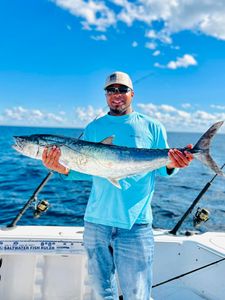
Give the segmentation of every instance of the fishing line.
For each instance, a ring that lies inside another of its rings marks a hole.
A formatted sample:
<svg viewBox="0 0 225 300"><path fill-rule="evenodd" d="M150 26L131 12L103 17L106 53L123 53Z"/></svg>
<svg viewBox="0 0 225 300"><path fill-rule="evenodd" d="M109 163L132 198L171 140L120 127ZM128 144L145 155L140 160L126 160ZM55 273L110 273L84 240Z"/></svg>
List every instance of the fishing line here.
<svg viewBox="0 0 225 300"><path fill-rule="evenodd" d="M135 80L133 83L134 84L136 84L142 81L151 76L155 74L154 72L151 72L146 75L140 78Z"/></svg>

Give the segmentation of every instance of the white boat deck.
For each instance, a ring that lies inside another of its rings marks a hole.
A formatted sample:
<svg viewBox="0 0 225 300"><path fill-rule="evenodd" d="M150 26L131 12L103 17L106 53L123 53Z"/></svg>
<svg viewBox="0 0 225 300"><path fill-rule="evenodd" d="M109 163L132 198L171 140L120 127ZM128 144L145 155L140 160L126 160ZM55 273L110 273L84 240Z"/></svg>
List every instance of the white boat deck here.
<svg viewBox="0 0 225 300"><path fill-rule="evenodd" d="M0 229L0 299L7 300L93 300L88 282L86 268L86 258L83 243L83 227L19 226L13 229ZM173 236L162 230L154 231L156 245L154 267L154 286L186 273L186 275L153 288L153 299L158 300L197 300L201 299L216 300L225 300L225 232L213 232L190 236ZM199 268L198 271L190 272Z"/></svg>
<svg viewBox="0 0 225 300"><path fill-rule="evenodd" d="M155 254L154 285L167 280L190 272L196 269L196 271L160 286L154 288L153 291L154 299L163 300L181 300L179 299L192 300L198 299L225 300L225 233L215 232L206 233L201 235L185 236L173 236L161 231L155 233L156 249ZM209 265L203 269L202 267Z"/></svg>

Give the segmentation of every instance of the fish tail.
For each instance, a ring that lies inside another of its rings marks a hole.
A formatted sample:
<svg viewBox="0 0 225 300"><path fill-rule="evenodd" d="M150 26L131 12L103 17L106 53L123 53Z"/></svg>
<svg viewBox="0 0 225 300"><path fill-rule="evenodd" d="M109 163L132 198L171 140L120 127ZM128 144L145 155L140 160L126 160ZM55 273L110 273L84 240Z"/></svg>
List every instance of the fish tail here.
<svg viewBox="0 0 225 300"><path fill-rule="evenodd" d="M193 148L193 153L199 153L195 157L210 168L217 174L223 176L225 176L225 175L215 161L214 161L209 152L210 146L212 139L215 135L221 126L223 125L224 121L220 121L212 125L200 138Z"/></svg>

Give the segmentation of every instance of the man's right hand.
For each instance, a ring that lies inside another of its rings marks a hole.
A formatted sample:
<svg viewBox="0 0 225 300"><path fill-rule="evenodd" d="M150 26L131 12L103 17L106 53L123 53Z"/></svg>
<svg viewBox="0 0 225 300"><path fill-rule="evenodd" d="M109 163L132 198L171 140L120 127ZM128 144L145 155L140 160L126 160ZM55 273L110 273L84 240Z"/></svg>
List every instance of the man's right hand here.
<svg viewBox="0 0 225 300"><path fill-rule="evenodd" d="M51 147L53 148L45 148L42 155L42 161L45 167L58 172L62 174L68 175L69 171L69 169L65 167L61 164L59 163L59 159L61 154L61 150L55 146Z"/></svg>

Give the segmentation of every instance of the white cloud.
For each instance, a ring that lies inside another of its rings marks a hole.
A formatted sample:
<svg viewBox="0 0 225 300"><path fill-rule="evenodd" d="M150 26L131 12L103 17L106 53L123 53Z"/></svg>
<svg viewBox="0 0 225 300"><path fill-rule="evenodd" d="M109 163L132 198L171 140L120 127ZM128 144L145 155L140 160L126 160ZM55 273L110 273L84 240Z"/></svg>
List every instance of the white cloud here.
<svg viewBox="0 0 225 300"><path fill-rule="evenodd" d="M158 31L154 30L150 29L152 30L147 31L145 35L145 37L149 38L152 42L156 42L156 40L158 40L165 44L170 44L172 43L172 39L169 35L169 34L166 30L162 30L157 32Z"/></svg>
<svg viewBox="0 0 225 300"><path fill-rule="evenodd" d="M157 44L153 42L147 42L145 45L145 47L151 49L151 50L155 50L157 46Z"/></svg>
<svg viewBox="0 0 225 300"><path fill-rule="evenodd" d="M176 61L171 61L167 64L167 68L172 69L183 68L187 68L188 66L192 66L197 65L197 62L194 57L188 54L186 54L182 57L178 57Z"/></svg>
<svg viewBox="0 0 225 300"><path fill-rule="evenodd" d="M49 112L44 112L38 109L27 109L20 106L16 107L14 107L5 109L5 110L1 116L2 122L7 123L25 124L42 125L46 124L47 125L58 125L56 124L61 123L65 122L65 118L64 118L59 115Z"/></svg>
<svg viewBox="0 0 225 300"><path fill-rule="evenodd" d="M149 116L158 120L164 124L168 130L177 131L203 131L215 122L225 119L225 113L210 112L210 113L202 110L192 111L188 111L177 109L176 107L168 105L156 105L152 103L144 104L139 102L137 105L140 111ZM221 128L220 132L225 132L225 128Z"/></svg>
<svg viewBox="0 0 225 300"><path fill-rule="evenodd" d="M52 121L56 123L63 123L64 121L64 119L60 116L57 115L53 113L47 113L45 117L48 119L46 120Z"/></svg>
<svg viewBox="0 0 225 300"><path fill-rule="evenodd" d="M156 31L151 29L152 30L147 31L145 35L146 37L152 39L156 39L157 37L157 32Z"/></svg>
<svg viewBox="0 0 225 300"><path fill-rule="evenodd" d="M138 43L135 41L132 42L132 47L134 47L134 48L138 46Z"/></svg>
<svg viewBox="0 0 225 300"><path fill-rule="evenodd" d="M37 120L39 120L43 118L44 118L44 113L39 110L35 109L33 110L28 111L27 109L27 114L29 113L30 118Z"/></svg>
<svg viewBox="0 0 225 300"><path fill-rule="evenodd" d="M165 41L170 38L172 34L185 30L190 30L194 32L198 32L215 37L222 40L225 40L225 21L224 17L225 9L224 0L215 1L211 0L188 1L182 0L143 0L136 2L136 11L140 11L137 3L140 3L145 12L145 17L138 16L138 19L148 24L156 20L164 22L161 30L157 32L156 36L162 40L164 35Z"/></svg>
<svg viewBox="0 0 225 300"><path fill-rule="evenodd" d="M191 104L189 103L185 103L181 104L181 107L185 109L185 108L188 109L186 108L191 108Z"/></svg>
<svg viewBox="0 0 225 300"><path fill-rule="evenodd" d="M177 46L171 45L171 49L178 50L180 50L180 46Z"/></svg>
<svg viewBox="0 0 225 300"><path fill-rule="evenodd" d="M217 1L216 10L211 14L205 14L205 15L201 22L199 27L202 32L206 34L217 38L223 40L225 40L225 33L224 29L225 25L224 14L224 4L223 2L223 7L220 7L221 1ZM221 11L218 10L221 8Z"/></svg>
<svg viewBox="0 0 225 300"><path fill-rule="evenodd" d="M176 108L170 105L160 105L160 109L165 112L175 112L178 110Z"/></svg>
<svg viewBox="0 0 225 300"><path fill-rule="evenodd" d="M59 127L57 126L70 127L72 126L77 127L83 127L93 120L105 114L104 109L100 108L95 108L90 105L86 107L76 107L74 110L74 115L69 114L64 111L60 110L56 113L51 112L43 111L39 109L28 109L21 106L9 108L5 109L2 113L0 111L0 118L1 124L8 125L15 125L38 126L54 126Z"/></svg>
<svg viewBox="0 0 225 300"><path fill-rule="evenodd" d="M215 105L213 104L209 106L212 108L214 108L220 110L225 110L225 106L221 105Z"/></svg>
<svg viewBox="0 0 225 300"><path fill-rule="evenodd" d="M133 22L136 20L141 20L142 22L143 16L145 16L144 6L140 5L138 5L135 3L130 2L126 0L119 1L117 0L112 1L113 3L121 7L121 11L119 13L117 17L118 20L124 22L128 26L132 26Z"/></svg>
<svg viewBox="0 0 225 300"><path fill-rule="evenodd" d="M7 118L14 120L19 120L23 119L26 115L27 114L27 110L20 106L18 107L14 107L11 109L5 109L5 111L3 115Z"/></svg>
<svg viewBox="0 0 225 300"><path fill-rule="evenodd" d="M161 63L156 62L155 64L154 62L154 67L160 68L164 68L166 67L160 64Z"/></svg>
<svg viewBox="0 0 225 300"><path fill-rule="evenodd" d="M172 44L172 35L185 30L191 31L194 33L201 33L221 40L225 40L225 9L224 0L200 0L196 1L192 0L135 0L131 1L125 0L113 0L109 1L103 0L51 0L56 5L68 11L73 15L80 18L83 29L88 30L106 31L110 27L114 27L122 22L128 26L132 26L134 22L143 28L143 23L147 32L146 37L152 40L151 42L158 40L165 44ZM160 21L160 29L154 25Z"/></svg>
<svg viewBox="0 0 225 300"><path fill-rule="evenodd" d="M59 111L58 113L46 112L39 109L27 109L21 106L8 108L2 113L0 113L0 118L1 124L8 125L42 126L69 127L85 127L90 122L106 113L106 109L100 108L96 108L91 105L87 106L79 107L74 108L74 114L67 113L63 111ZM218 112L218 110L212 111L214 110L207 111L200 109L196 110L192 107L186 106L185 102L181 105L184 109L179 109L173 105L163 104L158 105L151 103L144 104L142 103L137 103L137 110L163 123L168 130L175 131L204 131L213 123L221 120L225 120L225 112ZM220 131L225 133L225 126L223 126Z"/></svg>
<svg viewBox="0 0 225 300"><path fill-rule="evenodd" d="M73 28L69 25L66 25L67 30L71 31L72 29Z"/></svg>
<svg viewBox="0 0 225 300"><path fill-rule="evenodd" d="M105 31L109 26L114 25L116 21L115 16L115 14L112 10L107 7L103 1L99 1L89 0L88 2L80 0L52 0L55 4L62 8L67 10L73 15L81 18L85 20L83 21L82 22L83 28L87 29L91 29L92 27L97 30L100 31Z"/></svg>
<svg viewBox="0 0 225 300"><path fill-rule="evenodd" d="M92 31L91 25L90 27L88 23L83 21L82 23L81 21L82 27L82 29L88 31Z"/></svg>
<svg viewBox="0 0 225 300"><path fill-rule="evenodd" d="M152 55L155 56L159 56L161 52L159 50L155 50L157 51L154 51Z"/></svg>
<svg viewBox="0 0 225 300"><path fill-rule="evenodd" d="M107 37L106 36L102 34L102 35L93 36L92 34L91 39L98 41L106 41L107 39Z"/></svg>
<svg viewBox="0 0 225 300"><path fill-rule="evenodd" d="M96 109L91 105L90 105L86 107L79 107L75 108L75 112L76 118L78 118L82 125L85 125L97 118L105 114L103 109L101 108Z"/></svg>
<svg viewBox="0 0 225 300"><path fill-rule="evenodd" d="M79 107L74 108L74 113L68 117L68 113L61 111L55 113L49 112L45 112L39 109L27 109L21 106L8 108L1 114L0 112L0 118L1 124L10 125L42 126L71 127L85 127L90 122L106 113L106 109L93 107L91 104L87 106ZM225 120L225 112L211 109L208 111L201 109L194 110L194 106L183 104L183 109L179 109L173 105L163 104L158 105L151 103L137 103L137 110L161 122L166 126L167 130L176 131L204 131L215 122L222 120ZM225 132L225 126L223 126L220 132Z"/></svg>
<svg viewBox="0 0 225 300"><path fill-rule="evenodd" d="M197 62L193 56L188 54L186 54L182 57L178 57L176 61L171 61L166 64L168 65L162 65L157 62L153 65L156 67L161 68L166 68L174 70L178 68L186 68L190 66L194 66L197 65Z"/></svg>
<svg viewBox="0 0 225 300"><path fill-rule="evenodd" d="M67 113L64 111L59 111L59 114L63 116Z"/></svg>
<svg viewBox="0 0 225 300"><path fill-rule="evenodd" d="M194 114L196 118L201 120L204 121L216 121L215 118L216 115L219 115L217 114L213 114L203 111L199 110L194 113Z"/></svg>

